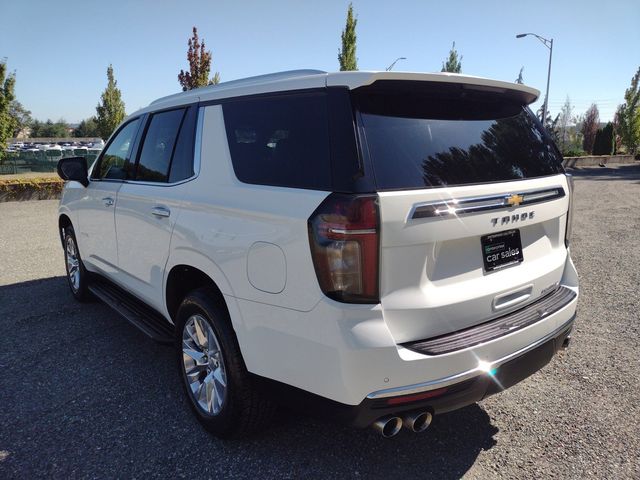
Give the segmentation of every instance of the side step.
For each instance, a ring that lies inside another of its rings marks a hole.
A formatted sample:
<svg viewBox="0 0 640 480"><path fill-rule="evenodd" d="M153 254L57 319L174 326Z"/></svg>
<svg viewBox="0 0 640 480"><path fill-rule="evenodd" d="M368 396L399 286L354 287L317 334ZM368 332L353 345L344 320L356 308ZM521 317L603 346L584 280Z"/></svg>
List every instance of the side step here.
<svg viewBox="0 0 640 480"><path fill-rule="evenodd" d="M92 275L88 289L98 298L120 314L133 325L155 341L167 344L174 342L174 327L159 313L119 287L105 279L96 275Z"/></svg>

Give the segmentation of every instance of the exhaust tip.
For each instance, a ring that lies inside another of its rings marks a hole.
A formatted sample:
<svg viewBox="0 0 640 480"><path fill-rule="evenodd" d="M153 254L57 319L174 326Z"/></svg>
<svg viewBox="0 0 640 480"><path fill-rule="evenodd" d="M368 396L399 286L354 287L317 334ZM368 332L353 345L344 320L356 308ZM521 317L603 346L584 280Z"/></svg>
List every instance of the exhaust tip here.
<svg viewBox="0 0 640 480"><path fill-rule="evenodd" d="M379 433L385 438L389 438L393 437L398 434L402 426L403 422L400 417L392 416L385 416L375 421L373 424L374 429Z"/></svg>
<svg viewBox="0 0 640 480"><path fill-rule="evenodd" d="M403 422L404 426L410 430L417 433L425 431L430 425L433 417L431 413L427 411L423 411L421 412L414 412L409 414L404 417Z"/></svg>

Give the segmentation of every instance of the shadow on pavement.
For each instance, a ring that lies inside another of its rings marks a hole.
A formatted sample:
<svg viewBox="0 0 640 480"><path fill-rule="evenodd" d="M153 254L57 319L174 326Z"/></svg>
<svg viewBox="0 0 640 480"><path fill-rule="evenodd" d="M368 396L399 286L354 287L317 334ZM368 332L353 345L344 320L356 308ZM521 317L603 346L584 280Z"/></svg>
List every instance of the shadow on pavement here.
<svg viewBox="0 0 640 480"><path fill-rule="evenodd" d="M156 344L101 303L78 304L71 296L64 276L0 286L0 454L0 477L136 476L247 477L287 478L306 477L316 478L389 477L396 474L414 477L459 478L472 467L479 454L495 445L494 436L498 431L485 411L476 405L435 418L431 427L420 435L404 430L393 439L385 440L370 429L358 430L282 410L272 428L247 439L223 442L205 432L192 415L182 391L173 348Z"/></svg>

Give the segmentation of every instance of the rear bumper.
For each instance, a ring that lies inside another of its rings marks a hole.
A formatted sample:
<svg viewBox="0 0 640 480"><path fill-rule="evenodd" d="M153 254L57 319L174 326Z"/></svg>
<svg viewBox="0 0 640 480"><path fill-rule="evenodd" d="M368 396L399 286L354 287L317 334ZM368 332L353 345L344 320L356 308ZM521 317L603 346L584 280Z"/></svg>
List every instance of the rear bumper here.
<svg viewBox="0 0 640 480"><path fill-rule="evenodd" d="M471 380L530 351L561 334L564 328L572 322L576 312L578 291L577 278L572 262L568 259L560 286L571 290L576 294L552 313L545 311L537 321L516 324L522 328L510 329L517 323L511 322L503 325L508 332L496 338L490 331L483 331L482 343L474 344L462 349L434 355L423 353L396 343L385 320L386 313L381 306L339 304L327 298L323 299L308 313L231 298L228 305L237 304L244 321L234 325L247 369L257 376L291 386L338 404L359 408L366 402L373 402L390 397L430 391ZM480 394L472 395L466 403L471 403L486 394L487 388L475 383L456 387L465 390L479 388ZM456 393L453 388L446 392L448 396ZM433 399L434 408L443 411ZM456 400L448 402L455 407Z"/></svg>
<svg viewBox="0 0 640 480"><path fill-rule="evenodd" d="M358 406L357 413L352 419L353 424L360 427L365 427L382 416L417 410L427 410L434 414L440 414L455 410L479 401L493 394L498 393L518 383L547 365L556 353L568 343L575 319L575 313L572 318L555 331L519 351L470 371L437 381L375 392L371 394ZM420 398L431 394L435 395L427 398Z"/></svg>
<svg viewBox="0 0 640 480"><path fill-rule="evenodd" d="M282 383L255 376L256 383L282 403L297 410L303 409L307 413L361 428L365 428L381 417L389 415L399 416L412 411L428 411L435 415L455 410L477 402L489 396L502 391L525 379L548 364L558 350L568 343L575 318L575 313L572 318L550 334L515 353L495 361L483 368L427 384L413 385L374 392L357 405L349 405L334 401Z"/></svg>

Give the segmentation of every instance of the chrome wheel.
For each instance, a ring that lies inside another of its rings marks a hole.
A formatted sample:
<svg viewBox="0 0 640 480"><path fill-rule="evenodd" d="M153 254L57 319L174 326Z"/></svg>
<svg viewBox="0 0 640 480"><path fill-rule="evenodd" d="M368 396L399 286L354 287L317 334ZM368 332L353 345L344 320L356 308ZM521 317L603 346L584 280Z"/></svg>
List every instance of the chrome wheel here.
<svg viewBox="0 0 640 480"><path fill-rule="evenodd" d="M76 293L79 289L80 285L80 264L78 256L77 249L73 236L67 234L66 239L66 263L68 276L71 287Z"/></svg>
<svg viewBox="0 0 640 480"><path fill-rule="evenodd" d="M182 335L183 371L186 383L194 401L202 412L209 415L217 415L221 410L226 399L227 387L227 381L224 361L218 340L211 326L202 315L196 314L188 318L184 326Z"/></svg>

